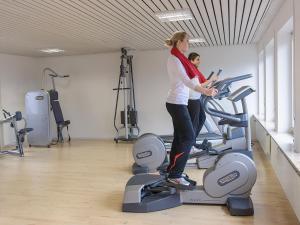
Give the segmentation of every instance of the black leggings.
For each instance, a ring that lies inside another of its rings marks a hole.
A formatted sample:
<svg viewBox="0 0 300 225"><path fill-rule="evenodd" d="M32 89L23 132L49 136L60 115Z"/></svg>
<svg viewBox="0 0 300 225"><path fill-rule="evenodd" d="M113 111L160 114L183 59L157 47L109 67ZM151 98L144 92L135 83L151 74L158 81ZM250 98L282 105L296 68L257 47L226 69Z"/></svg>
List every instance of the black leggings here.
<svg viewBox="0 0 300 225"><path fill-rule="evenodd" d="M188 102L188 109L194 129L195 135L195 139L198 136L204 124L206 119L206 115L204 110L202 102L200 99L192 100L190 99Z"/></svg>
<svg viewBox="0 0 300 225"><path fill-rule="evenodd" d="M185 105L166 103L166 107L168 111L172 118L174 130L174 138L172 144L170 155L170 163L168 167L169 178L180 178L183 172L187 162L190 151L195 142L195 134L194 129L190 115L187 106Z"/></svg>

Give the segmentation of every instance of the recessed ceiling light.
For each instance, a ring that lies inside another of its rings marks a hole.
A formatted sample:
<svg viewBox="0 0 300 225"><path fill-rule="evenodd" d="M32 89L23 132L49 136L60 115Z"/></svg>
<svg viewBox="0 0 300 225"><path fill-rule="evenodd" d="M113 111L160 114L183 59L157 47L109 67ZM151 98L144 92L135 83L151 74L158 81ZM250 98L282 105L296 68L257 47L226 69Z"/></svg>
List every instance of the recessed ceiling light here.
<svg viewBox="0 0 300 225"><path fill-rule="evenodd" d="M182 10L162 11L155 13L155 14L161 21L162 22L168 22L184 20L189 20L193 19L193 17L190 10L186 9L182 9Z"/></svg>
<svg viewBox="0 0 300 225"><path fill-rule="evenodd" d="M55 48L53 49L44 49L40 50L41 52L50 53L48 54L55 53L64 52L64 50Z"/></svg>
<svg viewBox="0 0 300 225"><path fill-rule="evenodd" d="M190 40L189 38L189 43L205 43L206 42L205 39L201 38L191 38Z"/></svg>

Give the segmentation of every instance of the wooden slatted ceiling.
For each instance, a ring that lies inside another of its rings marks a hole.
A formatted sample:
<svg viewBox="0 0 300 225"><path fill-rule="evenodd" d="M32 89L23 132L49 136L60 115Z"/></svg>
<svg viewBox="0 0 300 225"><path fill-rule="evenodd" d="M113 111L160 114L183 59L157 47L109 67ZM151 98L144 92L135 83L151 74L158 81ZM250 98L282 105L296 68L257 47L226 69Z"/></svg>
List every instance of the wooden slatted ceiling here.
<svg viewBox="0 0 300 225"><path fill-rule="evenodd" d="M0 52L36 56L46 55L38 50L48 48L60 48L65 50L65 55L70 55L116 51L125 46L140 50L155 49L163 48L164 40L177 30L185 30L192 37L201 37L205 39L206 43L193 43L193 47L200 46L205 47L227 45L242 45L255 43L261 26L268 14L268 10L274 1L279 2L284 0L42 0L0 0ZM190 9L194 18L193 20L162 23L155 17L154 12L178 9Z"/></svg>

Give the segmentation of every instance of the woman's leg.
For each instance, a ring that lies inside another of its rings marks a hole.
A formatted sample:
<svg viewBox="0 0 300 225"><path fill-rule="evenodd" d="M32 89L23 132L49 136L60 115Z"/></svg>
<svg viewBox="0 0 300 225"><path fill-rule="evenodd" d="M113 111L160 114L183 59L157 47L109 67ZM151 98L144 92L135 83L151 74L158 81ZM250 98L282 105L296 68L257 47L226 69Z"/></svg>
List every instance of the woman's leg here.
<svg viewBox="0 0 300 225"><path fill-rule="evenodd" d="M173 162L174 160L174 158L177 152L178 146L178 139L179 139L177 135L176 128L174 124L174 121L173 123L173 127L174 131L173 135L173 139L170 152L169 159L169 167L168 165L167 171L169 171L170 164L171 164L170 162Z"/></svg>
<svg viewBox="0 0 300 225"><path fill-rule="evenodd" d="M169 112L172 118L174 129L174 140L172 144L172 148L170 154L170 164L168 168L169 178L180 178L185 167L186 163L188 159L189 153L195 141L195 134L192 122L187 108L185 105L181 105L171 104L167 103L166 105Z"/></svg>
<svg viewBox="0 0 300 225"><path fill-rule="evenodd" d="M200 101L198 100L189 100L188 103L188 109L193 126L196 138L198 135L197 131L199 127L199 121L200 105Z"/></svg>
<svg viewBox="0 0 300 225"><path fill-rule="evenodd" d="M199 100L200 104L199 102L199 121L197 129L195 130L196 132L195 131L196 136L198 136L203 127L204 124L206 119L206 114L204 109L203 104L201 100Z"/></svg>

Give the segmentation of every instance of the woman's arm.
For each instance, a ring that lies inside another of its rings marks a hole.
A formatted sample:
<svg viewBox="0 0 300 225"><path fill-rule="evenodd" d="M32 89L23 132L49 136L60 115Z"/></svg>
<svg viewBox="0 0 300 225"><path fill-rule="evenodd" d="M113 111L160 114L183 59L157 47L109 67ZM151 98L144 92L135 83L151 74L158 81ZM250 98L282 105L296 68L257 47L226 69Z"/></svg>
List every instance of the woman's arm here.
<svg viewBox="0 0 300 225"><path fill-rule="evenodd" d="M207 96L214 96L218 93L217 89L213 88L208 88L204 87L201 83L201 85L197 85L194 90L199 92Z"/></svg>

